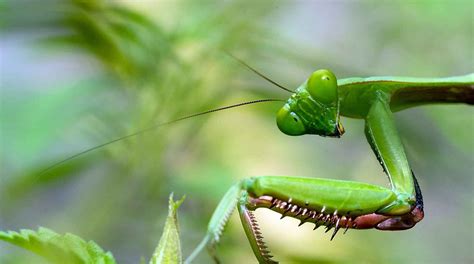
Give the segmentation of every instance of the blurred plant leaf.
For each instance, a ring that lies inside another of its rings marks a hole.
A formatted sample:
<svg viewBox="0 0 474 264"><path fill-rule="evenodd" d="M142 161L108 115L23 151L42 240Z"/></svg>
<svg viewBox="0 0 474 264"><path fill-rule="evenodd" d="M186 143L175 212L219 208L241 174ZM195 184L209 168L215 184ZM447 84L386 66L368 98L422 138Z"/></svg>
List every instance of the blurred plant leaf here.
<svg viewBox="0 0 474 264"><path fill-rule="evenodd" d="M150 261L150 264L173 263L182 263L182 255L180 241L179 229L177 215L177 210L184 200L186 196L183 196L180 200L176 201L173 200L173 192L169 198L169 208L168 215L163 231L163 233Z"/></svg>
<svg viewBox="0 0 474 264"><path fill-rule="evenodd" d="M109 264L116 263L114 258L110 252L106 252L93 241L86 242L81 238L75 235L71 234L60 235L49 229L41 227L37 231L22 229L19 233L14 231L0 232L0 239L7 242L23 248L44 257L54 263L96 263Z"/></svg>
<svg viewBox="0 0 474 264"><path fill-rule="evenodd" d="M66 223L65 230L71 225L78 226L82 234L89 232L109 242L112 247L121 246L129 250L115 250L117 258L132 258L147 254L145 249L156 242L139 239L149 235L147 226L156 223L156 215L148 212L166 208L165 204L154 203L172 190L184 190L183 184L189 181L175 179L176 175L183 175L184 164L202 163L201 157L214 158L214 152L223 140L218 138L204 148L206 155L198 155L189 151L190 146L200 146L206 131L200 131L209 116L193 119L169 129L156 131L112 145L95 155L65 164L44 177L35 177L36 171L64 158L61 154L78 152L85 147L97 145L115 137L125 135L147 126L199 111L261 96L251 89L241 91L242 85L233 85L231 79L248 73L219 50L226 49L248 58L262 52L261 45L266 41L264 52L272 54L274 43L265 39L274 32L263 28L266 19L276 12L275 8L268 8L272 1L264 1L254 5L247 0L234 0L222 2L182 0L176 1L116 1L46 0L39 2L21 0L8 3L8 31L17 34L34 34L33 40L41 40L39 51L47 57L58 54L65 58L85 58L83 66L91 70L84 73L110 78L114 82L100 100L100 107L71 118L56 130L55 136L67 135L62 142L48 142L46 136L39 139L37 146L43 146L48 152L24 143L24 134L12 134L21 144L18 148L24 148L37 157L36 162L23 167L13 174L10 169L5 173L10 175L0 207L6 211L5 224L12 229L25 225L15 219L26 219L15 213L22 203L28 203L29 197L52 197L69 185L74 191L65 199L54 199L54 214L42 214L35 218L35 225L42 222L59 224ZM210 178L212 190L194 201L211 211L215 202L210 194L219 192L221 186ZM90 106L97 98L97 86L89 86L87 98L79 96L66 102ZM205 217L194 217L190 223L190 232L186 232L186 240L205 224ZM46 109L51 120L77 106L69 105L59 110ZM25 104L24 113L32 112L25 121L11 123L14 128L29 122L35 113ZM203 163L202 170L207 171L223 166L219 158L215 164ZM232 180L221 176L222 171L211 174L222 181ZM193 170L193 178L199 179L203 172ZM21 111L24 106L12 105L12 109ZM8 163L19 160L10 154ZM83 140L80 134L85 134L91 140ZM48 130L42 128L41 134L48 135ZM85 78L78 71L77 80ZM92 205L97 213L89 214ZM194 187L199 194L205 189ZM270 98L272 92L262 89ZM246 16L234 16L244 11ZM265 107L256 107L256 113ZM123 241L124 231L128 239ZM46 92L52 88L42 87ZM71 137L71 131L78 134ZM84 90L82 86L76 90Z"/></svg>

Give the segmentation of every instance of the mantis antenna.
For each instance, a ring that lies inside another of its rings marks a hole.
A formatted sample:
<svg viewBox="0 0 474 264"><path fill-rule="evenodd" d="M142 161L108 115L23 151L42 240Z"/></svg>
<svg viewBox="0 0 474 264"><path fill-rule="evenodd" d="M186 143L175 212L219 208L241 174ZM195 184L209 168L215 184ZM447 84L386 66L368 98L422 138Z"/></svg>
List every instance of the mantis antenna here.
<svg viewBox="0 0 474 264"><path fill-rule="evenodd" d="M55 163L41 171L38 175L42 175L56 167L73 159L98 149L119 141L136 136L155 129L181 121L195 117L229 109L247 105L268 102L284 102L284 100L278 99L261 99L257 100L249 101L221 107L189 115L178 118L173 120L160 123L151 126L135 132L115 139L96 146L92 147L68 157L67 158Z"/></svg>
<svg viewBox="0 0 474 264"><path fill-rule="evenodd" d="M255 69L240 59L231 54L230 52L224 51L227 55L235 60L245 67L247 68L262 78L285 91L292 93L294 93L295 92L281 85L267 77L266 76Z"/></svg>

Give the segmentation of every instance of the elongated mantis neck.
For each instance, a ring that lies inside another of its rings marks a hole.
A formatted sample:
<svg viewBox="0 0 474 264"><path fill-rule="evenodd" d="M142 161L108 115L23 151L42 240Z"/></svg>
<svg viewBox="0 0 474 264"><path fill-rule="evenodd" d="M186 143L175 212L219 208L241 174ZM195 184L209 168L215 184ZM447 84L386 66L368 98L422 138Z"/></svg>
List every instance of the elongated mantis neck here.
<svg viewBox="0 0 474 264"><path fill-rule="evenodd" d="M430 86L415 86L404 89L400 89L393 93L391 101L391 107L392 111L397 111L412 107L428 104L441 103L459 103L474 104L474 84L453 84Z"/></svg>
<svg viewBox="0 0 474 264"><path fill-rule="evenodd" d="M377 93L384 93L390 103L390 107L393 112L402 110L408 108L427 104L446 103L461 103L474 104L474 73L468 75L443 78L422 78L400 77L384 77L352 78L342 79L338 81L340 106L340 114L344 116L356 118L365 118Z"/></svg>

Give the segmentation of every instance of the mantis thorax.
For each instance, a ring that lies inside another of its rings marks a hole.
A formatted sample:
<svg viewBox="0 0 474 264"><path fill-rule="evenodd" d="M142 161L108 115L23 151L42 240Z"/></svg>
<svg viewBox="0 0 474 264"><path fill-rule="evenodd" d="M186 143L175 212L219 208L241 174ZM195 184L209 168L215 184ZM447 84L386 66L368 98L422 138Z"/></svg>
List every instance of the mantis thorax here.
<svg viewBox="0 0 474 264"><path fill-rule="evenodd" d="M277 115L277 124L280 130L285 134L294 136L306 134L315 134L323 136L327 136L340 137L345 131L339 121L339 103L337 91L337 80L333 73L327 70L318 70L313 73L301 86L297 88L295 93L291 95L287 102L279 111Z"/></svg>

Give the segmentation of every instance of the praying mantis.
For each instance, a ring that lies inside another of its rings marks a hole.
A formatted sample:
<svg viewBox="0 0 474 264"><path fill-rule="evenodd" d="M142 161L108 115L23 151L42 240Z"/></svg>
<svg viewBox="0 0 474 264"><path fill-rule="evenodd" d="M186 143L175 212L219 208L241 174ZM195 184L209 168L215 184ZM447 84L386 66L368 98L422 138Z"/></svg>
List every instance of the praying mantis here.
<svg viewBox="0 0 474 264"><path fill-rule="evenodd" d="M312 134L328 137L340 137L345 133L339 117L344 116L365 121L365 134L369 144L390 182L391 189L361 182L316 178L310 178L283 176L262 176L245 179L232 186L223 197L211 217L205 237L184 263L191 263L206 246L216 261L215 246L219 241L225 226L234 210L238 209L242 225L256 259L261 263L277 263L266 246L254 212L258 208L266 208L281 214L282 218L286 216L299 219L301 225L308 222L314 224L314 229L324 225L327 232L333 229L331 241L341 228L350 229L404 230L411 228L424 218L422 194L416 178L410 167L400 138L394 123L393 113L412 107L435 103L459 103L474 104L474 73L463 76L440 78L380 77L338 79L330 70L316 70L294 92L269 79L239 59L234 57L245 66L267 80L292 94L277 113L276 124L280 131L289 136L296 136ZM223 107L187 116L147 128L86 150L57 163L45 170L46 171L78 156L126 138L131 137L158 127L197 116L244 105L265 102L282 101L278 99L263 99Z"/></svg>
<svg viewBox="0 0 474 264"><path fill-rule="evenodd" d="M242 180L230 188L224 196L215 210L208 225L207 235L184 263L190 263L206 245L215 259L214 247L219 241L224 227L233 211L237 207L243 228L255 256L260 263L277 263L266 246L254 212L258 208L266 208L281 214L281 218L287 216L301 220L300 225L309 222L314 224L314 229L324 225L327 232L332 229L331 241L341 228L352 229L403 230L411 228L424 218L422 194L414 173L410 168L404 149L393 120L393 113L407 108L434 103L461 103L474 104L474 74L455 77L435 78L383 77L337 79L330 70L317 70L294 92L276 84L281 88L293 93L277 114L276 122L280 131L291 136L311 134L330 137L342 137L344 129L340 121L340 115L365 120L365 134L368 142L389 179L391 189L359 182L316 178L309 178L282 176L261 176ZM245 65L255 72L250 66Z"/></svg>

